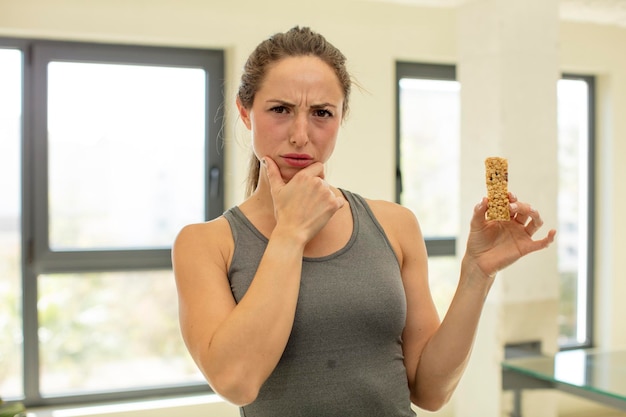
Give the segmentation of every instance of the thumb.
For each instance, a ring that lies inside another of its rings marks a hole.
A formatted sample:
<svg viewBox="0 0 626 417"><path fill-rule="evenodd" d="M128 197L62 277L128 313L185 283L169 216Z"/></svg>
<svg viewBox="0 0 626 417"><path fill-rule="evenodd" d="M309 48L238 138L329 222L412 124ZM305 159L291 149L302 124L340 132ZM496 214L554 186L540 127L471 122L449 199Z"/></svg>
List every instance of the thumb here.
<svg viewBox="0 0 626 417"><path fill-rule="evenodd" d="M473 216L471 222L471 227L476 229L480 228L485 221L485 217L488 206L488 199L484 196L480 203L479 203L474 207L474 211Z"/></svg>
<svg viewBox="0 0 626 417"><path fill-rule="evenodd" d="M281 188L285 183L281 176L279 168L276 164L272 159L268 157L264 157L261 161L262 165L265 167L265 171L270 185L270 188L275 191Z"/></svg>

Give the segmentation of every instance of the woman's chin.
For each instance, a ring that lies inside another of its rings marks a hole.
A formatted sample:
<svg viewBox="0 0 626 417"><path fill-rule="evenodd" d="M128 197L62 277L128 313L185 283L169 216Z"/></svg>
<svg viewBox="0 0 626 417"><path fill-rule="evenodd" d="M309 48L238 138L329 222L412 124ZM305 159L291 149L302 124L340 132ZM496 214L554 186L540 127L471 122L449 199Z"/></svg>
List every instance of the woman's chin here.
<svg viewBox="0 0 626 417"><path fill-rule="evenodd" d="M294 168L283 168L280 170L281 176L282 178L285 183L287 183L302 169Z"/></svg>

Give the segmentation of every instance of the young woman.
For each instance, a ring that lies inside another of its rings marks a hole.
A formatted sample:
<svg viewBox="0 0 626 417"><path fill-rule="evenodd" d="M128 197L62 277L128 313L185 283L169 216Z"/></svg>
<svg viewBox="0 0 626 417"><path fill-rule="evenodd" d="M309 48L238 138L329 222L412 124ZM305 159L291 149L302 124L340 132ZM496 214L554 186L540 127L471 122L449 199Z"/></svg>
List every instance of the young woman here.
<svg viewBox="0 0 626 417"><path fill-rule="evenodd" d="M251 133L253 151L247 199L215 220L183 227L173 247L173 262L179 296L181 329L188 349L215 393L241 407L241 416L325 416L412 416L411 402L424 409L437 410L450 398L466 366L484 301L498 271L531 252L547 247L554 240L554 229L539 241L532 238L542 223L539 213L510 194L511 221L499 222L484 219L488 202L485 197L474 209L466 252L462 260L458 288L443 322L439 320L429 290L425 244L416 218L408 209L391 202L369 200L325 182L324 164L332 155L341 122L348 109L351 82L343 54L321 36L307 28L297 27L263 41L252 53L245 66L236 102L240 117Z"/></svg>

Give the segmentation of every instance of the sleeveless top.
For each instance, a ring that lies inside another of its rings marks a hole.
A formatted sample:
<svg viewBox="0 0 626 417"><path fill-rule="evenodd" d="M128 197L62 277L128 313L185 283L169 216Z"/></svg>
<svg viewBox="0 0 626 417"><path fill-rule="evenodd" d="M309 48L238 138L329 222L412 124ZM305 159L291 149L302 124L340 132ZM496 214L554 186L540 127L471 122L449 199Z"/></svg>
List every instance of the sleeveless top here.
<svg viewBox="0 0 626 417"><path fill-rule="evenodd" d="M401 337L406 317L406 300L397 258L383 230L364 199L356 194L341 190L349 203L353 220L353 231L347 244L336 252L327 256L315 258L304 257L300 287L293 328L284 352L276 368L261 388L258 397L253 403L240 408L240 415L247 417L392 417L416 416L412 410L401 344ZM243 214L237 206L223 213L229 222L236 245L228 275L232 292L238 303L244 295L254 276L268 241Z"/></svg>

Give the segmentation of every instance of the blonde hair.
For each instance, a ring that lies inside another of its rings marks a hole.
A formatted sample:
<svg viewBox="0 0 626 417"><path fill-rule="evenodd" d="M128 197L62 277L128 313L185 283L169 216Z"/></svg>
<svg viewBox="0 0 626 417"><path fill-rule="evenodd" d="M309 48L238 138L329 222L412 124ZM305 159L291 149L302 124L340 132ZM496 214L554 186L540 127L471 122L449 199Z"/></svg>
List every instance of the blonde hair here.
<svg viewBox="0 0 626 417"><path fill-rule="evenodd" d="M260 87L266 74L268 66L285 58L297 56L313 56L317 57L330 66L336 74L344 93L343 110L342 114L345 118L349 108L348 104L352 83L350 75L346 67L346 57L334 46L321 35L313 31L309 28L297 26L284 33L277 33L260 43L250 55L244 66L240 84L237 95L244 108L248 109L252 107L256 93ZM260 170L260 162L252 152L249 163L248 176L246 182L246 197L250 196L256 188Z"/></svg>

